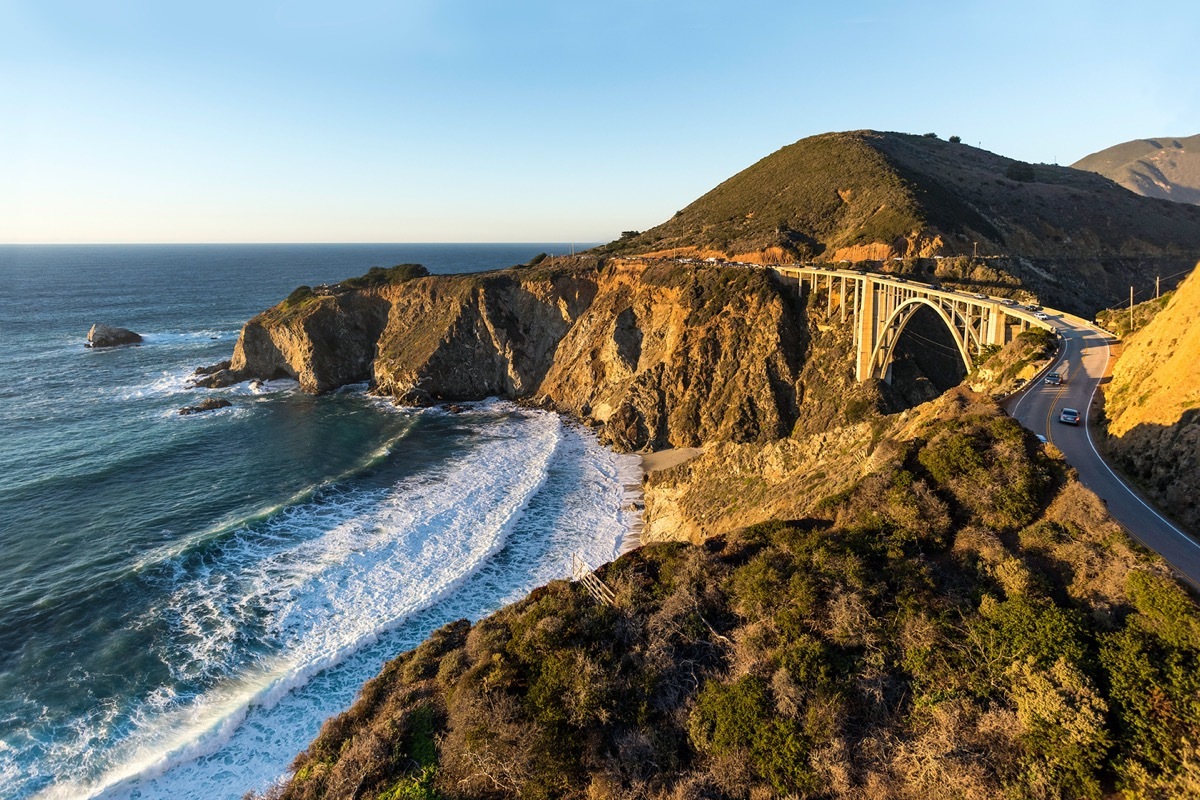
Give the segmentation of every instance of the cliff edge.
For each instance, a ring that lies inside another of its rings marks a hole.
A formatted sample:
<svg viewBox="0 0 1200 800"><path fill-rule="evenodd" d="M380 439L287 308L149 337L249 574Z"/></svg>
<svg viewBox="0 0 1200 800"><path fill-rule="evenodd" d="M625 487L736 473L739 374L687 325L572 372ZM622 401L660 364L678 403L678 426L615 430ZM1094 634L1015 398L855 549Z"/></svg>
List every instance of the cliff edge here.
<svg viewBox="0 0 1200 800"><path fill-rule="evenodd" d="M808 406L821 409L821 427L845 420L845 409L828 405L829 391L813 391L812 384L833 384L868 406L884 401L880 386L854 384L849 358L815 375L809 350L813 334L808 312L793 288L785 288L769 271L719 266L581 258L559 260L534 267L475 274L421 276L319 296L304 291L246 323L228 368L202 380L200 385L220 385L253 378L295 377L306 391L321 393L351 383L371 381L376 391L412 405L500 396L558 409L595 426L602 440L622 451L701 445L711 441L766 442L790 435Z"/></svg>

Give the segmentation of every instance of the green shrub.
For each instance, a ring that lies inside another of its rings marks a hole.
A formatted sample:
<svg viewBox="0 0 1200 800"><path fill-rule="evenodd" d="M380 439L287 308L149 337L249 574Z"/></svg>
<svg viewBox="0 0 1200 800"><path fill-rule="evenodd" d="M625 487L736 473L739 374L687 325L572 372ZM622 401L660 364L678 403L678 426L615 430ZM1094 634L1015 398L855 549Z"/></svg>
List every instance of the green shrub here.
<svg viewBox="0 0 1200 800"><path fill-rule="evenodd" d="M715 756L742 756L755 775L767 781L779 794L798 794L815 788L815 777L808 763L808 745L800 726L776 712L766 684L758 677L746 676L729 685L710 680L701 691L689 720L689 735L697 749Z"/></svg>
<svg viewBox="0 0 1200 800"><path fill-rule="evenodd" d="M291 292L285 299L283 303L284 307L299 305L310 299L315 297L314 293L311 287L306 285L301 285Z"/></svg>
<svg viewBox="0 0 1200 800"><path fill-rule="evenodd" d="M393 285L430 275L427 268L419 264L405 263L388 268L376 267L371 267L365 275L340 281L340 285L345 288L354 289L365 289L388 285Z"/></svg>

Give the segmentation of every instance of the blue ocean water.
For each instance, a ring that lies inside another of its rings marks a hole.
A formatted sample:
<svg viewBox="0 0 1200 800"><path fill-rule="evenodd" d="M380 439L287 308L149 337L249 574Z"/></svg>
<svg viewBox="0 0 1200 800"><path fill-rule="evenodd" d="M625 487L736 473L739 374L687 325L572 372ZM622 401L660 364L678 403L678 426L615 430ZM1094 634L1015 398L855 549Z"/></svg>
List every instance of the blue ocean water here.
<svg viewBox="0 0 1200 800"><path fill-rule="evenodd" d="M522 262L539 252L565 252L563 244L491 245L0 246L0 633L0 797L238 798L277 779L326 718L349 705L358 687L391 656L418 643L434 627L462 617L476 618L565 573L572 551L595 563L613 558L630 523L622 486L634 464L599 447L588 433L548 414L493 401L473 405L464 413L399 409L357 387L322 397L307 396L288 381L202 393L185 387L193 368L229 357L242 322L300 285L331 282L395 263L420 262L436 273L489 269ZM142 345L100 350L81 346L94 321L129 327L146 337ZM184 418L177 409L213 394L232 400L230 409Z"/></svg>

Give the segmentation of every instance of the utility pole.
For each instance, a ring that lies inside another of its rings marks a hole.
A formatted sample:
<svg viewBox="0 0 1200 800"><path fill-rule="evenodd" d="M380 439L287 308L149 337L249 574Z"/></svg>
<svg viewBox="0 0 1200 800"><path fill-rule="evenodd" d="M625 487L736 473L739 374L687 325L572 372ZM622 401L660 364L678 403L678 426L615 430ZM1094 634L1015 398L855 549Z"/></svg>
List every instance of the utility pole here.
<svg viewBox="0 0 1200 800"><path fill-rule="evenodd" d="M1160 298L1160 284L1161 276L1156 276L1156 300Z"/></svg>
<svg viewBox="0 0 1200 800"><path fill-rule="evenodd" d="M1130 288L1130 331L1132 334L1134 327L1134 288L1132 285Z"/></svg>
<svg viewBox="0 0 1200 800"><path fill-rule="evenodd" d="M973 241L974 249L974 253L973 257L976 258L978 257L978 243L976 240L974 243Z"/></svg>

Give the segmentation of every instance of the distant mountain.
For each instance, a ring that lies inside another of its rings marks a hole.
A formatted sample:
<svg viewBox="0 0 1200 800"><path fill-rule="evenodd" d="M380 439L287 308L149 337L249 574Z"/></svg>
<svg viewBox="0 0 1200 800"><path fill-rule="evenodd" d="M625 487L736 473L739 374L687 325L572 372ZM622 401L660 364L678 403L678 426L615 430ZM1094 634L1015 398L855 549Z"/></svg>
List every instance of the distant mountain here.
<svg viewBox="0 0 1200 800"><path fill-rule="evenodd" d="M911 134L858 131L814 136L785 147L725 181L658 226L641 233L630 232L599 251L617 254L673 254L767 263L794 260L856 261L976 255L984 258L958 276L987 289L1013 283L1011 276L1051 305L1087 313L1116 303L1132 282L1140 288L1151 286L1155 275L1175 274L1193 264L1200 253L1200 208L1135 196L1101 176L1069 168L1018 161L960 143Z"/></svg>
<svg viewBox="0 0 1200 800"><path fill-rule="evenodd" d="M1193 204L1200 204L1200 134L1189 137L1173 138L1139 139L1114 146L1090 155L1073 164L1074 168L1098 173L1141 195Z"/></svg>

